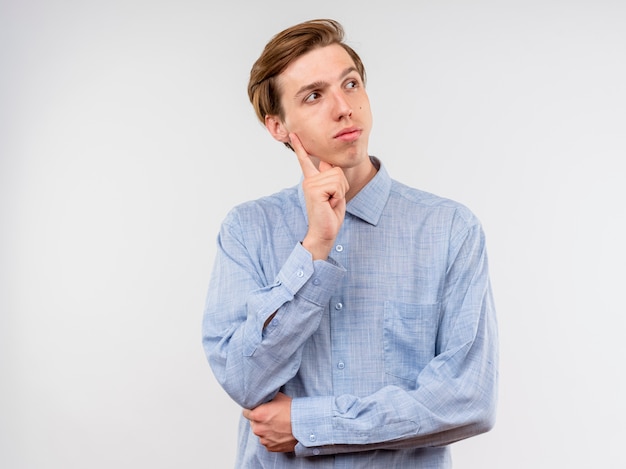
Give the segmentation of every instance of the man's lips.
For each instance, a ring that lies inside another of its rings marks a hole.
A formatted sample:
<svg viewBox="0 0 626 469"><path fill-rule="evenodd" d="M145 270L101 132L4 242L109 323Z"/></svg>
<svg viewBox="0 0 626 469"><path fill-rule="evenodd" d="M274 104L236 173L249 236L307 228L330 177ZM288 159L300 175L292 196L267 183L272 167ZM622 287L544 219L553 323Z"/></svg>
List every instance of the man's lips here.
<svg viewBox="0 0 626 469"><path fill-rule="evenodd" d="M344 141L352 141L356 140L360 136L362 132L360 128L355 127L352 127L343 129L334 136L334 138Z"/></svg>

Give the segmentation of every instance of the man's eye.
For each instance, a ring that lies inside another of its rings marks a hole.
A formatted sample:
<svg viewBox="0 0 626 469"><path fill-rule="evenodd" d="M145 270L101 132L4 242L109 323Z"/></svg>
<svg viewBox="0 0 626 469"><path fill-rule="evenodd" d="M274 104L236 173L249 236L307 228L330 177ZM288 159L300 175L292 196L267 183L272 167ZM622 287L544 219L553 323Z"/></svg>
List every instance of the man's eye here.
<svg viewBox="0 0 626 469"><path fill-rule="evenodd" d="M352 80L348 82L347 81L346 87L352 89L358 87L358 82L356 80Z"/></svg>
<svg viewBox="0 0 626 469"><path fill-rule="evenodd" d="M319 98L319 93L315 92L314 92L310 94L305 98L305 102L312 102Z"/></svg>

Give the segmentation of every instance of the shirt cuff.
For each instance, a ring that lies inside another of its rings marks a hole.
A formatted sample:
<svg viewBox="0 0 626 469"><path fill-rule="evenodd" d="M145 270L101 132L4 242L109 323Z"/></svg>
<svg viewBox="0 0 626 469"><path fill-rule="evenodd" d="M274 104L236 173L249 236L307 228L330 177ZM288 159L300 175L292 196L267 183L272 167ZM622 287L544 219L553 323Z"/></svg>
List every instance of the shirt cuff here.
<svg viewBox="0 0 626 469"><path fill-rule="evenodd" d="M333 396L324 396L322 397L315 397L293 398L291 405L291 415L292 433L299 443L295 449L297 456L312 456L319 455L321 450L316 447L331 445L333 444L333 429L332 420L334 400Z"/></svg>
<svg viewBox="0 0 626 469"><path fill-rule="evenodd" d="M321 260L312 261L312 255L299 242L283 266L277 277L277 281L281 284L293 295L297 294L304 299L316 305L321 306L325 304L346 272L344 268L331 259L327 261Z"/></svg>

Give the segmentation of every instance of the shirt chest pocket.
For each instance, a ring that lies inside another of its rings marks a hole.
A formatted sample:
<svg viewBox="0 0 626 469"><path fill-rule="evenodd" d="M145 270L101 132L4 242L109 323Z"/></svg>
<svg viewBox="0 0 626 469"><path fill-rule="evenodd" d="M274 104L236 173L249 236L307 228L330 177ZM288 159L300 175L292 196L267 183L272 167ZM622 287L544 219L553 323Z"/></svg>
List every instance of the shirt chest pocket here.
<svg viewBox="0 0 626 469"><path fill-rule="evenodd" d="M436 351L437 334L439 319L439 304L412 304L390 301L386 301L384 308L384 328L383 332L384 360L385 372L389 375L412 382L414 387L419 372L434 358Z"/></svg>

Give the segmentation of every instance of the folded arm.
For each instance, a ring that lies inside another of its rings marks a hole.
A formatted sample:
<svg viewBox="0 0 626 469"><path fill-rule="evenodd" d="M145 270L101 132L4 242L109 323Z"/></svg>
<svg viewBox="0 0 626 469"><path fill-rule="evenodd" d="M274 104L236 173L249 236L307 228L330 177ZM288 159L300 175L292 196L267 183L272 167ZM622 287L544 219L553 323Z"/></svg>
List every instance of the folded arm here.
<svg viewBox="0 0 626 469"><path fill-rule="evenodd" d="M299 442L295 452L300 456L307 456L382 449L395 449L445 445L489 430L494 424L497 393L497 326L489 279L483 233L478 225L459 236L457 243L452 243L451 258L441 299L442 317L437 340L437 354L417 376L415 389L406 389L400 386L387 386L366 398L349 395L294 398L291 405L292 432Z"/></svg>

